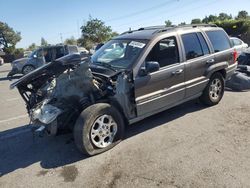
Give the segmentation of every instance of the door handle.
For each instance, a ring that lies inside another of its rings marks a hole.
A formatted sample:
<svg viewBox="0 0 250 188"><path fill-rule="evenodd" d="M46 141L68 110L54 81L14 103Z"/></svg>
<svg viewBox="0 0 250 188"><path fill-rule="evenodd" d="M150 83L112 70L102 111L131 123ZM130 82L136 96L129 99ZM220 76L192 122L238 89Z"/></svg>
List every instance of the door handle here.
<svg viewBox="0 0 250 188"><path fill-rule="evenodd" d="M171 73L174 75L178 75L183 73L183 69L180 69Z"/></svg>
<svg viewBox="0 0 250 188"><path fill-rule="evenodd" d="M215 62L215 60L214 59L210 59L205 62L208 64L210 64Z"/></svg>

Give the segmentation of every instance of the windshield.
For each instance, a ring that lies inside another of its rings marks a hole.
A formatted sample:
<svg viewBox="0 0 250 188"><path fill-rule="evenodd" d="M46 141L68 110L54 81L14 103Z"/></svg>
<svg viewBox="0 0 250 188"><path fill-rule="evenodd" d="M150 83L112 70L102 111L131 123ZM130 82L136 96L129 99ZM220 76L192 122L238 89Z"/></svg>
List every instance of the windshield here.
<svg viewBox="0 0 250 188"><path fill-rule="evenodd" d="M38 50L33 51L29 56L29 58L33 58L34 56L35 54L36 56L36 52Z"/></svg>
<svg viewBox="0 0 250 188"><path fill-rule="evenodd" d="M112 68L117 69L124 69L128 68L129 65L132 64L142 51L146 45L146 41L126 40L111 40L103 46L93 55L91 59L93 64L96 64L107 65Z"/></svg>

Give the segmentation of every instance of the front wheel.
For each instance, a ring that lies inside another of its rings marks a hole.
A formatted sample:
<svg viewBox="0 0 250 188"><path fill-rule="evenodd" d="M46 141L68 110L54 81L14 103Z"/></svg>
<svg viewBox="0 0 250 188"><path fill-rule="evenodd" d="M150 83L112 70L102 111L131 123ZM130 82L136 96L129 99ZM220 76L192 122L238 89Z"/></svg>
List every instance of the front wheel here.
<svg viewBox="0 0 250 188"><path fill-rule="evenodd" d="M204 90L202 95L200 98L202 103L207 104L205 105L212 106L218 104L222 98L224 94L224 92L225 82L223 77L221 73L216 73L212 75L208 84Z"/></svg>
<svg viewBox="0 0 250 188"><path fill-rule="evenodd" d="M34 66L30 65L27 65L23 68L22 73L25 75L35 70Z"/></svg>
<svg viewBox="0 0 250 188"><path fill-rule="evenodd" d="M112 148L122 140L124 131L124 122L121 114L115 108L108 104L104 103L99 103L90 106L84 110L83 110L78 119L75 125L74 130L74 137L77 148L83 153L90 156L98 154L106 151Z"/></svg>

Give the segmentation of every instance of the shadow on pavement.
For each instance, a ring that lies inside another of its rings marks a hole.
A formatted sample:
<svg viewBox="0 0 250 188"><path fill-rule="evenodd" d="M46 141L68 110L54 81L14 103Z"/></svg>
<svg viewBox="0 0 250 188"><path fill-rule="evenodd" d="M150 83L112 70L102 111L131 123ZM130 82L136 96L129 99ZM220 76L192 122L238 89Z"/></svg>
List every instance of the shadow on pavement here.
<svg viewBox="0 0 250 188"><path fill-rule="evenodd" d="M14 76L10 77L2 77L1 76L0 81L6 81L7 80L12 81L12 80L21 78L23 76Z"/></svg>
<svg viewBox="0 0 250 188"><path fill-rule="evenodd" d="M26 132L21 135L4 140L0 138L0 172L2 176L21 168L25 168L35 163L39 162L42 168L48 169L62 166L76 162L87 158L80 153L75 146L72 134L67 134L55 137L47 137L39 138L37 137L33 138L32 132ZM163 112L146 119L131 126L127 126L126 134L125 139L129 138L159 126L167 126L163 125L174 120L186 114L190 113L204 109L204 106L194 101L192 101L176 107ZM16 130L8 130L12 132ZM8 134L7 130L4 134Z"/></svg>

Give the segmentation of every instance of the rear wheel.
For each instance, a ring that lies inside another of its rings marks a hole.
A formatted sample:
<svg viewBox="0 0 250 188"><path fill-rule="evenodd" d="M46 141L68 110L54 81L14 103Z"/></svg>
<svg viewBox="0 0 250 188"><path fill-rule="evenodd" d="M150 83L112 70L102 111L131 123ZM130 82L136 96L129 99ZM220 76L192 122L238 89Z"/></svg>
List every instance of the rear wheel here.
<svg viewBox="0 0 250 188"><path fill-rule="evenodd" d="M218 104L222 98L224 94L224 90L225 82L223 77L222 74L217 72L212 75L208 84L204 90L202 95L200 98L203 103L210 106Z"/></svg>
<svg viewBox="0 0 250 188"><path fill-rule="evenodd" d="M99 103L91 106L82 111L75 125L74 130L74 137L77 148L83 153L90 156L98 154L106 151L110 149L120 142L122 139L124 131L124 122L121 114L115 108L108 104L104 103Z"/></svg>
<svg viewBox="0 0 250 188"><path fill-rule="evenodd" d="M33 71L34 70L35 70L34 66L30 65L27 65L23 68L22 73L25 75Z"/></svg>

